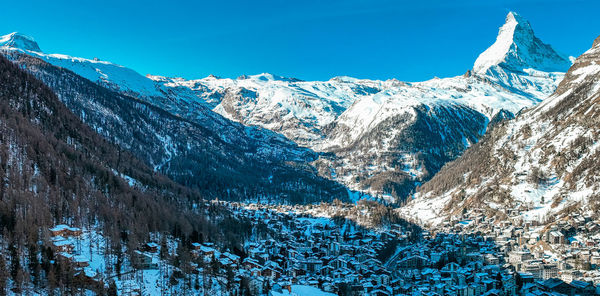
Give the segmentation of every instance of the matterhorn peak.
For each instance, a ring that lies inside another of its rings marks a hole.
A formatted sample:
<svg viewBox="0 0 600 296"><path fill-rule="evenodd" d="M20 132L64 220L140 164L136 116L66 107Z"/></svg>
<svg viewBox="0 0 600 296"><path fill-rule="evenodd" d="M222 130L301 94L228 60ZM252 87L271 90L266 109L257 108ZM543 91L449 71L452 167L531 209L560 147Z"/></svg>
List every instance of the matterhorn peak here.
<svg viewBox="0 0 600 296"><path fill-rule="evenodd" d="M558 71L563 72L567 70L571 65L570 59L555 51L550 45L543 43L540 39L536 37L529 22L515 12L509 12L504 25L500 29L495 43L480 55L475 62L473 70L477 73L485 73L490 67L497 66L513 71L519 71L530 68L543 71L552 72Z"/></svg>
<svg viewBox="0 0 600 296"><path fill-rule="evenodd" d="M17 48L30 51L41 52L41 50L38 45L32 37L16 32L14 32L0 37L0 47L10 47Z"/></svg>

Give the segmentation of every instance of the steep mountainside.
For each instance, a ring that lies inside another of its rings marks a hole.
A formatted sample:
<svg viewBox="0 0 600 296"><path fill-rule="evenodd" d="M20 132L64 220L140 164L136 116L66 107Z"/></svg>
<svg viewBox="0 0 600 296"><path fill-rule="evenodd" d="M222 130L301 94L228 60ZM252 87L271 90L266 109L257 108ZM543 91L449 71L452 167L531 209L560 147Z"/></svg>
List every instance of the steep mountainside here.
<svg viewBox="0 0 600 296"><path fill-rule="evenodd" d="M600 168L598 160L600 155L600 36L592 48L576 59L553 95L534 108L522 113L514 120L497 125L482 141L471 148L460 158L444 167L432 180L423 185L408 206L401 211L406 215L417 217L428 223L435 224L452 215L459 214L466 208L481 208L501 218L517 215L519 219L541 221L552 220L562 213L576 210L596 214L600 208L599 192Z"/></svg>
<svg viewBox="0 0 600 296"><path fill-rule="evenodd" d="M145 101L109 90L91 82L68 70L51 65L39 59L15 51L7 53L12 60L25 68L52 88L63 102L98 133L136 155L154 168L182 184L201 191L206 197L231 199L250 198L282 198L297 202L346 198L348 193L339 185L316 175L314 170L303 164L317 157L310 150L298 147L284 138L269 131L263 131L224 121L227 126L212 130L195 122L170 113ZM222 139L230 132L229 141Z"/></svg>
<svg viewBox="0 0 600 296"><path fill-rule="evenodd" d="M514 71L521 71L528 68L534 68L543 71L551 72L556 71L563 71L571 65L569 58L558 53L549 45L544 43L536 37L529 23L519 15L511 11L507 16L505 24L500 29L496 42L479 56L475 63L473 70L478 73L485 73L488 69L498 66Z"/></svg>
<svg viewBox="0 0 600 296"><path fill-rule="evenodd" d="M64 295L77 284L73 269L67 267L48 238L48 228L63 223L78 227L89 227L103 233L102 242L107 246L103 251L106 257L116 256L121 263L125 255L130 256L140 243L148 242L152 233L170 233L173 237L186 241L204 238L232 247L239 244L243 227L238 223L236 228L225 227L220 223L229 223L228 211L217 207L208 208L199 194L157 174L131 154L123 151L97 134L69 110L47 86L0 55L0 188L0 264L0 295L10 288L9 295L21 295L23 285L42 289L60 286ZM7 277L11 279L7 286Z"/></svg>
<svg viewBox="0 0 600 296"><path fill-rule="evenodd" d="M337 120L327 127L326 140L319 144L317 150L332 152L336 157L320 159L322 172L327 172L324 168L331 168L333 177L354 188L377 194L385 193L401 197L407 195L416 185L429 179L446 163L456 158L468 147L477 141L485 132L488 124L498 118L511 117L522 109L533 106L552 92L562 77L561 72L544 72L536 67L541 64L556 64L555 69L567 70L569 63L566 59L555 60L561 56L547 47L547 58L541 58L526 68L509 67L501 59L484 72L467 72L464 76L413 83L405 83L372 95L361 97L339 116ZM507 17L506 23L500 30L498 40L508 41L513 44L510 48L535 47L539 40L533 34L528 23L511 12ZM505 40L504 28L518 20L517 28L529 28L525 33L513 34L511 40ZM503 57L508 57L513 53L508 49L504 52L495 52Z"/></svg>
<svg viewBox="0 0 600 296"><path fill-rule="evenodd" d="M261 126L282 134L303 146L311 147L324 138L323 127L331 123L358 98L366 95L373 94L402 83L393 80L385 81L360 80L347 77L337 77L327 81L303 81L292 78L286 78L265 73L260 75L242 76L236 79L223 79L212 76L197 80L186 80L179 78L171 78L156 76L147 76L179 96L184 96L203 100L216 112L226 117L250 126Z"/></svg>
<svg viewBox="0 0 600 296"><path fill-rule="evenodd" d="M407 196L417 185L429 179L446 163L456 158L485 133L488 123L496 117L510 117L522 109L533 106L553 92L571 62L536 37L527 21L514 13L509 13L495 43L477 59L474 69L462 76L411 83L394 80L378 81L339 77L326 81L303 81L266 74L227 79L212 76L203 79L189 80L148 75L144 77L130 69L97 59L91 60L41 52L31 38L15 34L7 35L4 48L7 52L27 54L71 71L95 83L181 118L214 134L215 141L230 144L234 147L255 147L251 149L243 149L246 156L261 152L260 161L278 163L291 161L314 173L341 183L352 189L393 200ZM190 154L194 151L178 148L174 152L144 158L155 167L162 168L173 159L170 155ZM257 171L263 184L273 174ZM175 167L168 175L188 174ZM297 147L288 139L315 152ZM334 192L332 185L326 191ZM210 144L201 149L209 150ZM61 98L69 97L64 92Z"/></svg>

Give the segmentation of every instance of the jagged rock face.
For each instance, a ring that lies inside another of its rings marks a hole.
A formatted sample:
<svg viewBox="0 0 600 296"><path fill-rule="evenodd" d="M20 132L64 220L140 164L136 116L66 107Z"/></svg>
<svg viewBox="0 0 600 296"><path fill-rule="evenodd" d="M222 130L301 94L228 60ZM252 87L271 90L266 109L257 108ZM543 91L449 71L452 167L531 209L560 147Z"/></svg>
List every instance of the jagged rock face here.
<svg viewBox="0 0 600 296"><path fill-rule="evenodd" d="M505 24L500 29L496 42L479 56L474 65L474 71L478 73L485 73L490 67L499 66L509 70L518 72L528 68L533 68L542 71L550 72L561 71L566 71L571 64L568 58L558 53L549 45L544 43L536 37L529 22L514 12L511 12L507 15Z"/></svg>
<svg viewBox="0 0 600 296"><path fill-rule="evenodd" d="M235 80L206 78L196 81L214 92L223 92L222 100L212 109L217 113L246 125L264 127L282 134L303 146L314 147L316 141L320 141L324 137L323 128L335 121L338 116L358 98L367 94L376 93L391 86L394 81L377 81L350 79L341 77L322 82L318 81L308 82L274 76L270 74L246 76ZM207 93L200 93L199 97L204 97Z"/></svg>
<svg viewBox="0 0 600 296"><path fill-rule="evenodd" d="M518 219L545 221L567 211L579 211L597 213L600 208L599 192L600 168L598 162L600 150L600 44L594 41L594 47L577 58L554 94L535 107L521 114L514 120L498 125L479 143L471 148L459 159L449 164L419 190L415 198L402 212L409 216L420 217L425 222L438 223L445 217L460 213L463 208L483 208L501 218L509 218L508 209L516 208L522 211Z"/></svg>
<svg viewBox="0 0 600 296"><path fill-rule="evenodd" d="M483 135L489 122L500 112L511 114L533 106L552 93L562 78L562 73L545 71L566 69L562 56L535 37L528 23L512 12L501 30L496 43L477 60L474 71L467 75L407 84L396 80L380 81L338 77L325 81L304 81L267 74L244 76L234 79L224 79L212 76L196 80L155 76L142 76L130 69L102 61L27 52L54 65L66 68L102 86L133 97L210 130L223 142L236 146L249 147L248 140L256 141L256 151L263 160L309 162L310 169L351 189L392 200L405 197L419 184L428 180L447 162L454 159ZM237 122L250 128L244 133ZM9 46L7 50L19 50ZM249 138L239 134L251 134Z"/></svg>
<svg viewBox="0 0 600 296"><path fill-rule="evenodd" d="M598 37L594 40L593 47L595 47L599 45L600 43L600 36Z"/></svg>

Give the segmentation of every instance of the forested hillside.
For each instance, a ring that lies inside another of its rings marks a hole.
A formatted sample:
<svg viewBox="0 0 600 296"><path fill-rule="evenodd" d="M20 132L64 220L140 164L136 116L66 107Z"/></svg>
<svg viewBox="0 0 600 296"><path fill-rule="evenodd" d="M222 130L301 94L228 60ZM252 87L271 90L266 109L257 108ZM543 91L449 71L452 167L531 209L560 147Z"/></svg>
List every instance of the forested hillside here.
<svg viewBox="0 0 600 296"><path fill-rule="evenodd" d="M240 242L243 228L228 226L227 212L217 207L206 207L200 195L194 191L181 186L158 174L132 155L105 140L82 122L63 105L48 87L3 57L0 57L0 176L2 181L0 195L0 294L6 293L7 283L11 283L12 291L18 293L24 287L38 286L69 291L77 285L73 278L73 271L56 257L49 244L48 229L57 224L66 224L91 229L103 233L109 247L108 254L123 256L122 252L132 252L141 243L148 241L150 234L165 234L184 242L210 240L225 245L235 246Z"/></svg>
<svg viewBox="0 0 600 296"><path fill-rule="evenodd" d="M200 191L205 197L235 200L281 200L295 202L306 202L347 198L347 191L335 182L318 176L316 170L307 163L317 158L317 154L285 140L280 136L266 137L265 132L258 132L254 129L232 124L218 130L221 134L194 121L157 107L143 100L115 92L92 82L66 69L55 66L28 55L15 52L6 52L12 60L26 69L54 90L62 102L100 135L136 156L150 166L184 186Z"/></svg>

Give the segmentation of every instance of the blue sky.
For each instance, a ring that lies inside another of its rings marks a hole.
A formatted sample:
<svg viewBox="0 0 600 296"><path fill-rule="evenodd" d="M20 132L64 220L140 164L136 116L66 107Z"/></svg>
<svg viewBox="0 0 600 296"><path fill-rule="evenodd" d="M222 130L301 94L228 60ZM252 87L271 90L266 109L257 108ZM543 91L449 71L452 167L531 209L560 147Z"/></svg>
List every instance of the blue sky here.
<svg viewBox="0 0 600 296"><path fill-rule="evenodd" d="M361 78L383 79L394 78L407 81L418 81L431 78L459 75L470 69L477 56L493 42L506 14L512 10L529 20L538 37L566 54L577 55L588 49L600 32L600 1L517 0L391 1L386 0L272 1L142 1L132 0L76 1L68 0L38 1L28 0L4 4L0 25L0 35L17 31L34 37L44 52L103 59L132 68L143 74L201 78L211 74L228 77L265 72L308 80L325 80L335 76L346 75Z"/></svg>

